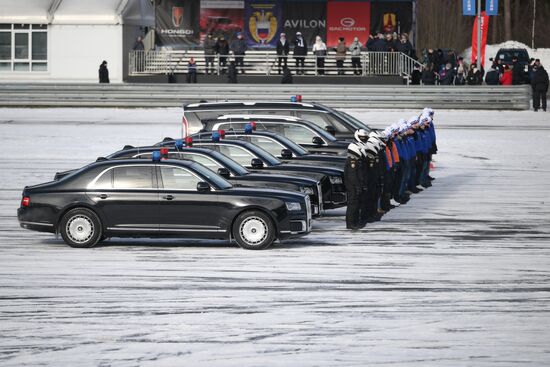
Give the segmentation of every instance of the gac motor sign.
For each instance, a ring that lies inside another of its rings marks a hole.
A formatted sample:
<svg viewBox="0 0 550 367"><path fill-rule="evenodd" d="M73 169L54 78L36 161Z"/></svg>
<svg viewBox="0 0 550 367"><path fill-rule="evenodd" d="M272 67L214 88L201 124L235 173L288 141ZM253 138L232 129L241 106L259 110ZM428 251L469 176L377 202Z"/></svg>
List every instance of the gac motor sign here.
<svg viewBox="0 0 550 367"><path fill-rule="evenodd" d="M349 1L329 1L327 4L327 46L334 47L338 44L338 38L342 37L349 42L355 37L363 37L370 32L370 1L357 2Z"/></svg>
<svg viewBox="0 0 550 367"><path fill-rule="evenodd" d="M340 19L340 25L338 26L329 26L329 31L348 31L364 32L368 29L364 26L355 26L356 22L354 18L348 17Z"/></svg>
<svg viewBox="0 0 550 367"><path fill-rule="evenodd" d="M346 28L353 27L355 24L355 20L352 18L346 17L348 18L343 18L340 20L340 24L344 27Z"/></svg>

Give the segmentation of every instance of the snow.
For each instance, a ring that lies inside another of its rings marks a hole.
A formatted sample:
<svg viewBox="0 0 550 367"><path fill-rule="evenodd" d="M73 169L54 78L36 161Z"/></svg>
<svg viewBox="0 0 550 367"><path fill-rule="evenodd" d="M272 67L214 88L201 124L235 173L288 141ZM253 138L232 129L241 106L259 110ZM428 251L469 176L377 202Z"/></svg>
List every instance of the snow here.
<svg viewBox="0 0 550 367"><path fill-rule="evenodd" d="M394 209L381 220L356 233L345 230L343 209L335 210L314 223L314 231L306 237L281 243L266 251L245 251L221 241L115 239L93 249L73 250L54 236L20 229L15 216L23 186L50 180L56 171L77 167L121 148L125 144L147 144L180 132L180 109L2 109L0 115L0 366L163 366L186 365L231 366L368 366L540 366L549 364L550 280L550 162L547 158L550 139L549 115L530 111L436 111L439 153L435 158L434 186L414 196L407 205ZM418 111L349 110L377 128Z"/></svg>
<svg viewBox="0 0 550 367"><path fill-rule="evenodd" d="M520 42L516 41L507 41L502 43L493 45L486 45L485 53L485 57L486 63L489 63L489 58L494 58L500 48L522 48L527 49L530 58L539 59L541 60L541 64L545 67L550 67L550 48L541 48L533 49L526 45ZM471 60L471 47L465 50L462 55L469 64Z"/></svg>

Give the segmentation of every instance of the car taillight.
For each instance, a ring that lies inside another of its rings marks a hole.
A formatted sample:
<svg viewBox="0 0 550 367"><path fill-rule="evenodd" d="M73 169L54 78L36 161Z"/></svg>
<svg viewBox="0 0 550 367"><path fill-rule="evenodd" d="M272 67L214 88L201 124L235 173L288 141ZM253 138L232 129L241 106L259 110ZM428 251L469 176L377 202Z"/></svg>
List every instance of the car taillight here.
<svg viewBox="0 0 550 367"><path fill-rule="evenodd" d="M22 199L21 204L22 207L29 207L30 205L30 197L26 196L25 195Z"/></svg>

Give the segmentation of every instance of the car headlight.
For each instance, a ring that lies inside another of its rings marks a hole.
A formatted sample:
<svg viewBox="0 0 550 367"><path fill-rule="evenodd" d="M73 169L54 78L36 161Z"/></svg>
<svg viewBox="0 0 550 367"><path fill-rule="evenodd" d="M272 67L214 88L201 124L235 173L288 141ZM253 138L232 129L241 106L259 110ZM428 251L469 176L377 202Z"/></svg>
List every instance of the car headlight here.
<svg viewBox="0 0 550 367"><path fill-rule="evenodd" d="M308 187L302 186L304 187L300 187L300 191L303 193L307 194L308 195L313 195L315 191L314 190L312 187Z"/></svg>
<svg viewBox="0 0 550 367"><path fill-rule="evenodd" d="M329 176L329 177L331 184L342 184L342 178L339 176Z"/></svg>
<svg viewBox="0 0 550 367"><path fill-rule="evenodd" d="M287 210L292 211L301 210L301 206L299 202L285 202Z"/></svg>

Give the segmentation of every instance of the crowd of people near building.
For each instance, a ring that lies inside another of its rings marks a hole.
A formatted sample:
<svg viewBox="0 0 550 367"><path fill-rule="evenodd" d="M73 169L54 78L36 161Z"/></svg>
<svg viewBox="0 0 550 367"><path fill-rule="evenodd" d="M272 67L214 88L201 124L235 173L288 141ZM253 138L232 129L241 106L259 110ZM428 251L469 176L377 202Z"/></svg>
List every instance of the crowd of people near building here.
<svg viewBox="0 0 550 367"><path fill-rule="evenodd" d="M362 129L356 131L354 141L349 144L344 174L344 178L348 199L348 204L346 212L346 228L353 230L357 230L372 222L379 221L385 213L396 207L407 203L413 195L431 187L434 179L430 174L432 155L437 153L436 135L433 121L434 111L430 108L425 108L419 116L414 116L407 120L403 119L381 131L373 131L369 133Z"/></svg>

